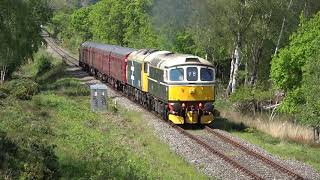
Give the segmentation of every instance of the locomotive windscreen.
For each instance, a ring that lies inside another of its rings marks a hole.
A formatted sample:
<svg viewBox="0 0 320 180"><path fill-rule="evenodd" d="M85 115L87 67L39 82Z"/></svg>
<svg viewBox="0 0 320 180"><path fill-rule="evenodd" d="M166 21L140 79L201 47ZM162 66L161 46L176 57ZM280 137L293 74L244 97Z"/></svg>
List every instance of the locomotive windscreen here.
<svg viewBox="0 0 320 180"><path fill-rule="evenodd" d="M190 81L198 81L198 68L196 67L188 67L187 70L187 80Z"/></svg>

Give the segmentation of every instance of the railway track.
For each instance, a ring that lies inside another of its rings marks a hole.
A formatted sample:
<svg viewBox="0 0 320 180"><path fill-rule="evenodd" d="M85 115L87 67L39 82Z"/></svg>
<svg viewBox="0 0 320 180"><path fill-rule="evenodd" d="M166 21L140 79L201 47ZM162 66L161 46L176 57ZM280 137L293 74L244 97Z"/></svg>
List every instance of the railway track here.
<svg viewBox="0 0 320 180"><path fill-rule="evenodd" d="M181 127L172 123L165 121L167 123L173 128L185 136L189 138L204 148L209 152L221 158L231 166L242 172L244 174L251 179L264 179L258 174L252 171L235 160L231 158L219 149L212 146L208 143L200 138L187 131ZM288 175L289 179L303 179L302 177L286 168L280 165L268 158L256 152L251 150L235 141L220 133L208 127L205 127L205 131L209 132L223 141L230 144L235 147L240 149L250 155L260 160L274 168L276 170L280 172ZM44 37L50 47L58 54L61 56L62 60L66 62L69 65L79 67L78 59L71 56L54 42L54 40L49 37ZM135 103L141 107L142 105L130 99ZM109 87L114 88L108 84L107 84ZM126 96L125 94L121 93L122 95ZM154 113L155 115L159 116L158 114Z"/></svg>
<svg viewBox="0 0 320 180"><path fill-rule="evenodd" d="M293 179L304 179L304 178L292 171L280 165L269 158L268 158L261 154L248 148L236 141L226 136L220 132L210 128L206 126L205 129L205 130L211 134L212 134L217 137L221 140L227 143L228 143L234 147L239 149L243 151L249 155L255 157L255 158L260 160L266 164L270 166L279 172L286 174Z"/></svg>
<svg viewBox="0 0 320 180"><path fill-rule="evenodd" d="M47 43L56 53L60 55L63 60L64 61L69 65L79 67L78 59L70 55L57 45L52 38L47 36L46 38L45 36L45 39Z"/></svg>

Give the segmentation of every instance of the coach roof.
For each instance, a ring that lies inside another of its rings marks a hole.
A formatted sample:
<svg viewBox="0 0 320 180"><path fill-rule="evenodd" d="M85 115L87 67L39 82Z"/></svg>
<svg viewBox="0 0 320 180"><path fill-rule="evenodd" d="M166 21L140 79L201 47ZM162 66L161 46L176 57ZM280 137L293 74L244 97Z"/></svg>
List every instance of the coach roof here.
<svg viewBox="0 0 320 180"><path fill-rule="evenodd" d="M84 42L82 45L82 47L98 49L99 50L109 52L113 52L111 53L117 55L121 56L125 56L135 51L136 51L136 49L121 47L122 46L110 45L97 43L91 42Z"/></svg>

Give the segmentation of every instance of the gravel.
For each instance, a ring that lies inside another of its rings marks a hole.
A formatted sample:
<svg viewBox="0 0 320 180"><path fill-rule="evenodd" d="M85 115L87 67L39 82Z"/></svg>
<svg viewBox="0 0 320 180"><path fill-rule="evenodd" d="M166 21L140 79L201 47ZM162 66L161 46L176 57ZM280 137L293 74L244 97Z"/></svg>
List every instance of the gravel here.
<svg viewBox="0 0 320 180"><path fill-rule="evenodd" d="M188 162L192 164L200 171L210 177L222 179L250 179L246 175L234 168L214 154L212 154L202 147L180 133L161 120L161 119L122 96L117 92L109 88L108 91L108 96L124 108L142 113L143 118L146 122L147 125L153 129L156 136L169 145L170 149L182 157ZM261 153L275 161L280 163L289 169L297 173L307 179L320 179L320 175L314 170L305 164L297 161L289 160L283 160L266 152L266 151L257 146L248 143L224 131L220 131L231 138L251 149L257 152ZM94 78L83 72L78 68L73 67L68 69L71 76L78 78L84 83L91 84L100 83L100 81L94 79ZM273 172L273 176L270 172L264 173L265 169L263 165L254 164L248 166L254 166L257 172L262 172L262 177L269 179L285 179L281 174ZM226 152L231 148L219 142L213 143L212 138L203 139L213 144L217 144L219 147L223 147ZM235 156L241 160L245 159L245 157ZM49 48L49 53L53 50Z"/></svg>
<svg viewBox="0 0 320 180"><path fill-rule="evenodd" d="M277 172L272 168L268 165L267 165L260 160L255 158L255 157L249 155L245 152L237 148L236 148L230 144L226 143L215 136L211 134L205 133L202 134L204 135L197 135L197 137L205 142L212 147L222 152L235 161L256 174L260 177L264 179L291 179L285 174L279 173Z"/></svg>

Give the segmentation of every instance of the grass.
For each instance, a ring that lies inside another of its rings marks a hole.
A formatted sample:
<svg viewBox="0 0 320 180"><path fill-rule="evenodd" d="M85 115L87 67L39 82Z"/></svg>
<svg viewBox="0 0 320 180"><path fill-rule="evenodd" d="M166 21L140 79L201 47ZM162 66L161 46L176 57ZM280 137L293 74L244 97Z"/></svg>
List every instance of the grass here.
<svg viewBox="0 0 320 180"><path fill-rule="evenodd" d="M310 165L320 173L320 146L310 143L310 129L282 120L269 121L262 118L264 116L252 117L248 117L232 111L230 103L219 102L215 105L221 113L221 118L217 118L213 125L216 128L223 129L253 144L255 144L261 147L270 153L278 156L284 159L292 159L300 161Z"/></svg>
<svg viewBox="0 0 320 180"><path fill-rule="evenodd" d="M31 99L22 101L10 96L3 100L0 107L0 130L6 132L8 136L16 142L22 144L26 143L25 139L32 139L35 141L55 146L54 152L58 158L60 179L208 179L204 175L196 170L196 169L170 150L168 145L164 144L159 139L148 127L144 126L145 123L140 114L134 112L121 110L117 112L95 113L90 110L90 103L89 91L78 80L71 78L66 78L61 69L62 65L56 64L54 68L40 77L35 77L36 71L23 72L34 67L23 67L19 75L25 76L27 74L29 78L40 79L39 83L41 87L42 91Z"/></svg>
<svg viewBox="0 0 320 180"><path fill-rule="evenodd" d="M242 123L247 126L250 127L254 128L271 136L275 138L280 138L278 139L286 140L295 141L300 143L309 144L313 142L313 133L312 128L311 128L296 124L289 120L285 120L284 118L271 120L265 115L248 116L237 112L233 112L232 110L226 111L228 110L220 110L221 114L223 117L227 117L232 121L238 123Z"/></svg>

